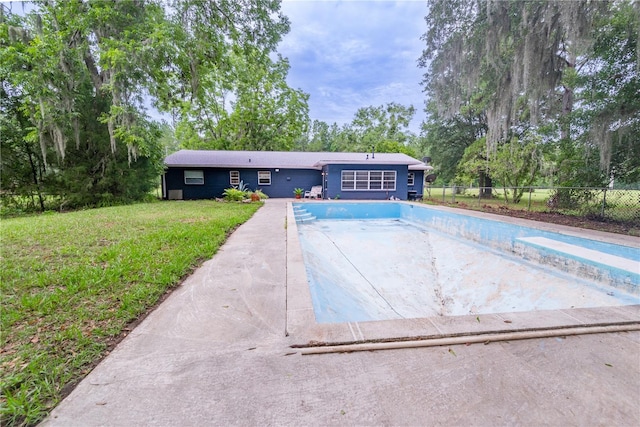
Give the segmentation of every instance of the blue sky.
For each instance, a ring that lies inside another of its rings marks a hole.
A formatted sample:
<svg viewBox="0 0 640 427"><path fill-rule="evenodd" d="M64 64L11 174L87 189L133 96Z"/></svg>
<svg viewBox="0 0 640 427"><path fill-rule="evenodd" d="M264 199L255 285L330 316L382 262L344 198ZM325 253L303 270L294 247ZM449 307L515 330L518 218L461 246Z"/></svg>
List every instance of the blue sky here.
<svg viewBox="0 0 640 427"><path fill-rule="evenodd" d="M289 59L291 67L288 78L288 84L309 94L310 118L340 124L350 123L358 108L381 105L391 102L414 106L417 110L410 129L418 135L420 123L424 118L424 97L420 83L423 71L417 67L417 60L422 53L423 44L419 39L426 29L425 18L427 6L426 1L328 1L284 0L280 9L291 20L291 30L279 45L278 52Z"/></svg>

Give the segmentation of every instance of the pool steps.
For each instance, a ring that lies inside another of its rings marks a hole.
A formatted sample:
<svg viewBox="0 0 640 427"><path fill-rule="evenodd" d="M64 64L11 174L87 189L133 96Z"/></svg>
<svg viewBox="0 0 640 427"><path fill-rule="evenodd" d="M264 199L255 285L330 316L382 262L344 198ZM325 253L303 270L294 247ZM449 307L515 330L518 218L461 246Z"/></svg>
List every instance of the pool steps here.
<svg viewBox="0 0 640 427"><path fill-rule="evenodd" d="M543 237L527 237L515 239L518 241L523 242L537 247L554 251L559 254L571 256L583 260L616 268L636 275L640 274L640 265L636 261L601 252Z"/></svg>
<svg viewBox="0 0 640 427"><path fill-rule="evenodd" d="M299 223L315 221L317 218L310 213L305 209L299 206L294 206L293 211L294 209L294 216L296 220L297 223Z"/></svg>
<svg viewBox="0 0 640 427"><path fill-rule="evenodd" d="M522 237L515 239L513 251L526 259L531 259L541 264L549 265L562 271L569 272L575 275L613 286L633 295L640 296L640 265L638 261L622 257L596 250L544 237ZM526 250L527 246L534 250Z"/></svg>

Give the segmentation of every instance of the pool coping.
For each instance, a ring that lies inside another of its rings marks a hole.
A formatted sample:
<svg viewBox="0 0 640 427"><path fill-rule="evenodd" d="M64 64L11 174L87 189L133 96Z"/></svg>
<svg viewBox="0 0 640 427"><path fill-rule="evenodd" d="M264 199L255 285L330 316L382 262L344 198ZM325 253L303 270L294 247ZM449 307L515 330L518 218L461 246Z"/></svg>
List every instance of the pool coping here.
<svg viewBox="0 0 640 427"><path fill-rule="evenodd" d="M610 329L615 331L640 329L640 305L552 310L472 315L339 323L316 323L304 264L292 202L287 202L286 259L286 334L294 340L293 348L310 348L329 347L339 351L347 348L351 351L357 351L359 345L364 349L369 349L365 344L403 343L407 346L426 345L430 342L439 344L444 339L466 342L509 340L529 337L570 335L602 332ZM610 243L633 246L640 242L639 238L534 221L466 210L465 215L531 227ZM428 206L433 209L461 214L459 209L437 206ZM327 203L322 201L304 201L304 203Z"/></svg>

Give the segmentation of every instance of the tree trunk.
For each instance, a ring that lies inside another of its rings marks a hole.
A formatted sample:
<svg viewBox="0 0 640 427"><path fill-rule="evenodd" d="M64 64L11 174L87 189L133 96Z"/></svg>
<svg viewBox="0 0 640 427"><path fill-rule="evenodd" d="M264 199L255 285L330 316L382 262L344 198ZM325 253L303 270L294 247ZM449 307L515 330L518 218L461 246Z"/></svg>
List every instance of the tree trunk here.
<svg viewBox="0 0 640 427"><path fill-rule="evenodd" d="M492 181L489 175L484 171L480 171L479 176L479 184L480 188L479 195L480 198L492 198Z"/></svg>
<svg viewBox="0 0 640 427"><path fill-rule="evenodd" d="M41 212L45 212L45 208L42 194L40 188L40 182L38 179L37 169L33 160L33 154L28 144L25 143L28 156L34 183L36 186Z"/></svg>

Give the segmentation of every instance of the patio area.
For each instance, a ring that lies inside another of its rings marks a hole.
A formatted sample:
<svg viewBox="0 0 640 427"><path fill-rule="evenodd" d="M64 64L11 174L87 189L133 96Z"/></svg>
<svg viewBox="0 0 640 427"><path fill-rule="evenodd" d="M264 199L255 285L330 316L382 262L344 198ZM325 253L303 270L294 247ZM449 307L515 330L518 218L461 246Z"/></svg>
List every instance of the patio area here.
<svg viewBox="0 0 640 427"><path fill-rule="evenodd" d="M286 199L270 199L250 220L235 231L213 259L206 262L104 359L42 423L47 426L212 425L617 425L640 425L640 306L608 308L607 316L635 331L565 335L558 333L547 338L528 339L443 342L439 345L388 350L312 354L307 350L319 342L336 343L369 335L372 342L392 336L397 343L407 329L419 335L422 326L419 321L343 324L321 328L313 324L304 288L299 285L304 271ZM442 318L441 327L449 325L453 330L470 319ZM527 314L542 323L555 316L551 311ZM588 324L589 312L581 312L574 324Z"/></svg>

